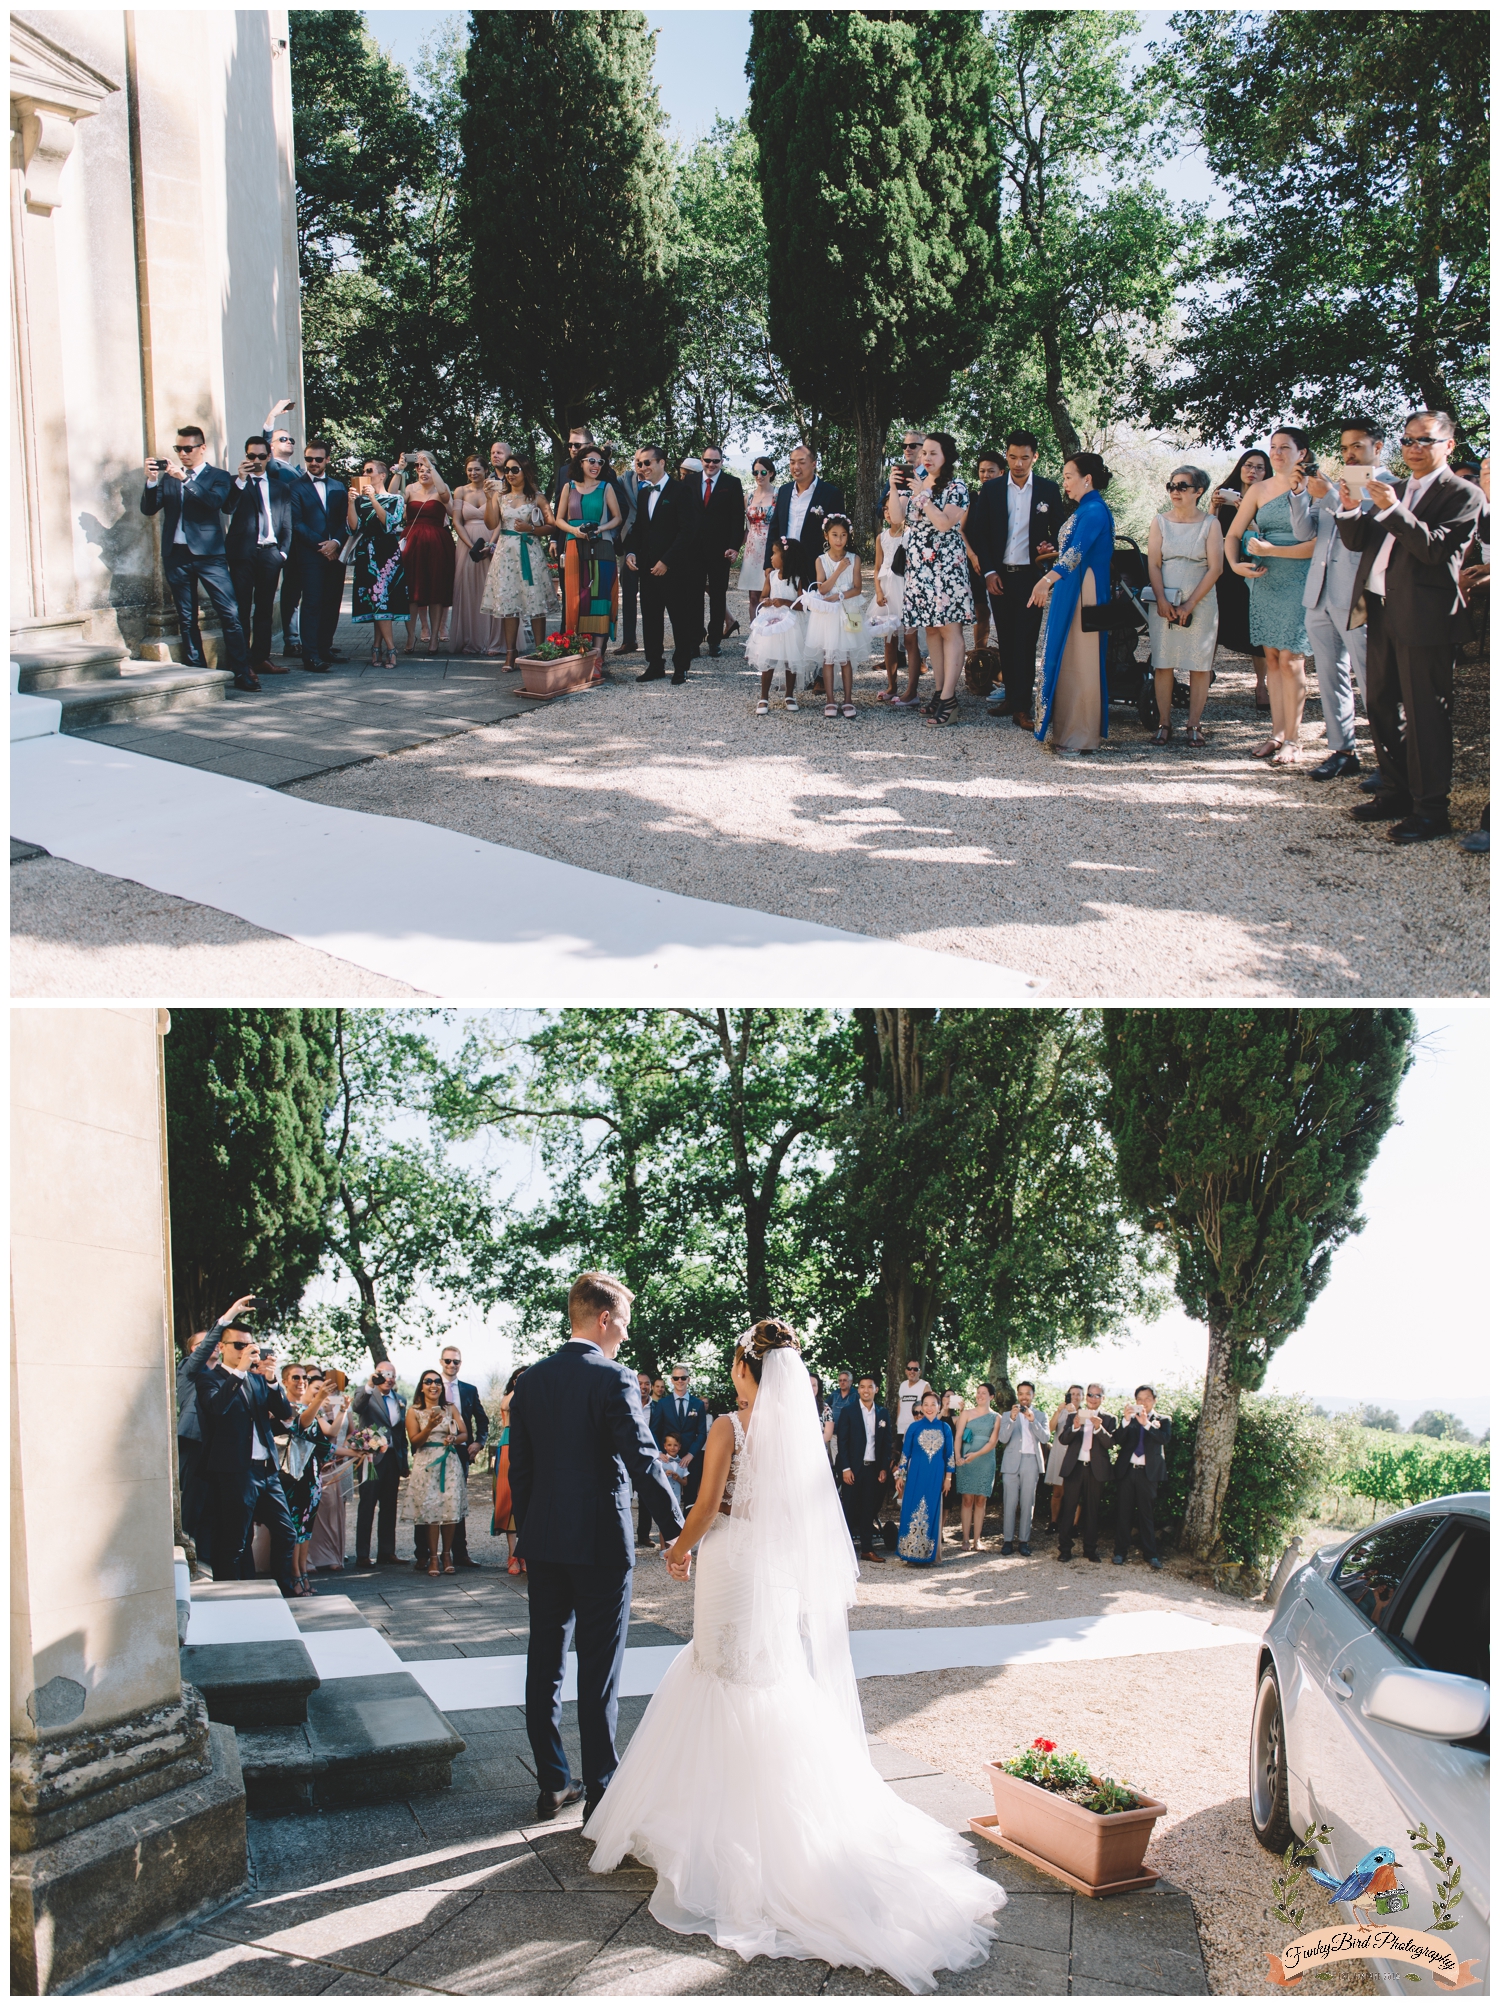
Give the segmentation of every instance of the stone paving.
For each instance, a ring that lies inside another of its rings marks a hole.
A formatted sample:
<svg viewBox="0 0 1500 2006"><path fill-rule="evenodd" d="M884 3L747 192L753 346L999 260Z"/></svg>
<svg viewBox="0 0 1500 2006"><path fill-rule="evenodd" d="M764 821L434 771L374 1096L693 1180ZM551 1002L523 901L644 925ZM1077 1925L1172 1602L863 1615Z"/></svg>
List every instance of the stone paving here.
<svg viewBox="0 0 1500 2006"><path fill-rule="evenodd" d="M760 1995L899 1996L903 1990L887 1977L797 1960L742 1960L701 1937L678 1937L648 1912L653 1875L632 1863L608 1875L592 1875L578 1807L549 1823L535 1823L536 1780L519 1707L449 1713L466 1744L449 1789L366 1809L249 1817L252 1893L153 1948L91 1989L119 1994L380 1996L403 1993L568 1996ZM1148 1895L1092 1902L979 1840L979 1868L1008 1892L990 1958L979 1970L939 1975L940 1994L1187 1995L1209 1991L1190 1897L1165 1882ZM492 1564L435 1581L407 1566L344 1573L336 1582L404 1659L519 1653L526 1647L526 1584L492 1562L497 1543L475 1538L475 1556ZM901 1796L963 1832L970 1816L993 1808L980 1791L885 1742L871 1739L875 1763ZM631 1646L681 1641L660 1623L637 1622L630 1627ZM627 1698L619 1706L623 1746L650 1702ZM564 1739L578 1764L575 1709L564 1708Z"/></svg>

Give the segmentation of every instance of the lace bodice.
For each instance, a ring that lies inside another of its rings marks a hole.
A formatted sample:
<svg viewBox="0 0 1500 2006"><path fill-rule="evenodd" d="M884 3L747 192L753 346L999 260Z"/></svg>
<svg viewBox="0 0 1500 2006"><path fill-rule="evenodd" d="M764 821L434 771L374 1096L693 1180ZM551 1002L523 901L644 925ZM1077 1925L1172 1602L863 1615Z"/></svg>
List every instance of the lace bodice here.
<svg viewBox="0 0 1500 2006"><path fill-rule="evenodd" d="M731 1514L740 1456L745 1444L745 1431L737 1413L730 1416L734 1432L734 1446L722 1496L718 1508L719 1513L727 1516Z"/></svg>

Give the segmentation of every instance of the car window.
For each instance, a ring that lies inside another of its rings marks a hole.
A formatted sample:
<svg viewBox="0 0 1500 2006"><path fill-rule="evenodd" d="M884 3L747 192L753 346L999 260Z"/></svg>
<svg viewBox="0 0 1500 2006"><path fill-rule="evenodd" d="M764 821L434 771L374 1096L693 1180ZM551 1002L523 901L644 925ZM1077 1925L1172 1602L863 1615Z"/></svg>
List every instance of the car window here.
<svg viewBox="0 0 1500 2006"><path fill-rule="evenodd" d="M1402 1580L1415 1558L1443 1521L1435 1514L1389 1521L1349 1548L1334 1573L1333 1585L1377 1628L1390 1610Z"/></svg>
<svg viewBox="0 0 1500 2006"><path fill-rule="evenodd" d="M1455 1520L1455 1536L1436 1543L1403 1591L1402 1606L1393 1619L1392 1636L1426 1668L1489 1682L1489 1574L1488 1527L1471 1520Z"/></svg>

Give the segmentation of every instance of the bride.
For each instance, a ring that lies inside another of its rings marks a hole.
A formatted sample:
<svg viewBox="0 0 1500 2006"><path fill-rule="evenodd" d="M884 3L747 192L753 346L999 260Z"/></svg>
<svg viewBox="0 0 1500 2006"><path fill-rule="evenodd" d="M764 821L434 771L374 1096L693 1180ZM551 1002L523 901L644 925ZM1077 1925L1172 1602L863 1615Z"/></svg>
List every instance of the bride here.
<svg viewBox="0 0 1500 2006"><path fill-rule="evenodd" d="M740 1413L715 1420L707 1441L699 1497L666 1559L673 1574L686 1579L692 1546L701 1540L692 1643L673 1660L585 1832L596 1844L591 1870L608 1873L629 1853L656 1871L650 1910L660 1923L682 1934L702 1933L742 1956L794 1957L886 1972L913 1992L931 1992L939 1969L965 1970L985 1962L1004 1892L975 1870L970 1844L900 1799L878 1776L870 1759L849 1647L846 1611L856 1598L857 1564L830 1473L808 1375L789 1324L765 1319L738 1341L731 1369Z"/></svg>

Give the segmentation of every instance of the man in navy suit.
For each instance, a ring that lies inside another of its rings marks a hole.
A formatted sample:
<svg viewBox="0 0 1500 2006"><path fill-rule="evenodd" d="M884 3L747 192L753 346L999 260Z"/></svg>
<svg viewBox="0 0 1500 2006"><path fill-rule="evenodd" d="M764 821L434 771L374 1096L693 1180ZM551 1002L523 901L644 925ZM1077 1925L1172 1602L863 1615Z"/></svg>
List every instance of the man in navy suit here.
<svg viewBox="0 0 1500 2006"><path fill-rule="evenodd" d="M469 1465L475 1461L487 1441L489 1418L474 1384L460 1380L461 1351L455 1344L444 1346L440 1359L445 1399L457 1408L465 1425L466 1443L463 1453ZM472 1559L467 1548L466 1519L460 1518L455 1529L452 1550L453 1561L457 1567L479 1568L481 1564ZM425 1568L428 1560L419 1539L416 1564Z"/></svg>
<svg viewBox="0 0 1500 2006"><path fill-rule="evenodd" d="M1166 1453L1171 1439L1171 1420L1155 1411L1155 1391L1148 1384L1136 1387L1132 1402L1122 1412L1116 1468L1118 1497L1113 1564L1124 1565L1129 1549L1133 1514L1136 1520L1143 1554L1154 1571L1162 1571L1154 1529L1154 1501L1165 1471Z"/></svg>
<svg viewBox="0 0 1500 2006"><path fill-rule="evenodd" d="M635 519L624 545L626 568L638 575L645 667L637 681L665 679L665 620L670 611L673 628L673 685L685 683L688 663L695 658L702 621L702 573L695 567L697 528L685 483L668 480L664 453L654 445L641 448L636 455L637 483Z"/></svg>
<svg viewBox="0 0 1500 2006"><path fill-rule="evenodd" d="M1101 1558L1097 1549L1101 1500L1110 1469L1110 1448L1115 1438L1116 1417L1102 1410L1103 1387L1098 1382L1088 1385L1083 1410L1064 1408L1065 1417L1055 1439L1065 1448L1061 1466L1063 1497L1058 1559L1067 1563L1072 1557L1072 1531L1080 1500L1083 1506L1083 1547L1086 1560L1097 1563Z"/></svg>
<svg viewBox="0 0 1500 2006"><path fill-rule="evenodd" d="M587 1815L592 1813L618 1765L614 1740L633 1577L632 1481L670 1544L685 1523L642 1412L636 1375L615 1360L628 1331L632 1293L609 1275L587 1271L576 1280L569 1295L570 1338L556 1353L528 1367L512 1393L510 1411L510 1478L519 1554L527 1566L530 1616L525 1703L527 1728L539 1782L538 1816L547 1820L582 1794L572 1779L560 1732L561 1696L570 1642L576 1639L578 1714Z"/></svg>
<svg viewBox="0 0 1500 2006"><path fill-rule="evenodd" d="M994 716L1012 715L1015 724L1031 731L1036 655L1044 609L1028 604L1035 583L1056 556L1060 527L1068 510L1058 485L1034 473L1038 440L1028 430L1010 432L1006 445L1007 476L985 482L970 508L965 534L980 561L995 620L996 643L1001 656L1004 690L987 706Z"/></svg>
<svg viewBox="0 0 1500 2006"><path fill-rule="evenodd" d="M704 1401L690 1392L691 1374L686 1366L679 1364L672 1367L668 1392L650 1411L650 1429L659 1449L669 1433L676 1435L680 1444L679 1460L688 1466L688 1475L683 1484L683 1503L689 1510L695 1502L701 1480L702 1459L709 1428L709 1417Z"/></svg>
<svg viewBox="0 0 1500 2006"><path fill-rule="evenodd" d="M248 638L251 668L256 675L289 673L270 661L275 595L291 549L294 525L294 501L286 483L272 478L269 472L270 451L261 435L246 439L244 456L226 504L230 519L226 530L227 559L243 629Z"/></svg>
<svg viewBox="0 0 1500 2006"><path fill-rule="evenodd" d="M768 533L768 547L771 538L796 539L802 552L804 576L813 577L817 558L826 550L823 525L827 515L844 512L842 492L836 485L817 477L817 454L805 444L799 443L788 456L792 480L778 490Z"/></svg>
<svg viewBox="0 0 1500 2006"><path fill-rule="evenodd" d="M288 574L292 605L289 611L287 587L282 590L282 617L285 625L292 610L300 609L300 655L303 668L312 672L329 672L333 639L340 612L346 570L339 556L347 536L348 487L329 472L330 445L322 440L308 442L304 449L304 472L283 471L278 478L292 482L295 513L291 563Z"/></svg>
<svg viewBox="0 0 1500 2006"><path fill-rule="evenodd" d="M146 485L140 504L142 515L164 514L162 564L174 600L187 664L206 667L198 621L197 586L201 583L220 621L236 689L259 691L261 684L252 670L227 561L222 515L233 494L233 481L229 473L208 463L204 432L194 424L178 427L175 449L179 465L153 458L145 462Z"/></svg>
<svg viewBox="0 0 1500 2006"><path fill-rule="evenodd" d="M874 1519L879 1497L891 1467L891 1433L888 1409L876 1403L874 1378L864 1374L858 1384L858 1398L845 1404L835 1422L835 1447L834 1468L850 1529L862 1559L883 1562L886 1557L875 1549Z"/></svg>
<svg viewBox="0 0 1500 2006"><path fill-rule="evenodd" d="M212 1528L213 1569L215 1581L255 1577L250 1545L254 1523L265 1523L270 1531L271 1569L285 1598L293 1595L294 1530L279 1478L272 1426L290 1422L297 1413L281 1387L262 1378L253 1368L260 1356L255 1336L238 1320L255 1298L242 1298L205 1336L188 1362L187 1373L197 1387ZM221 1350L218 1364L209 1363L216 1342Z"/></svg>

